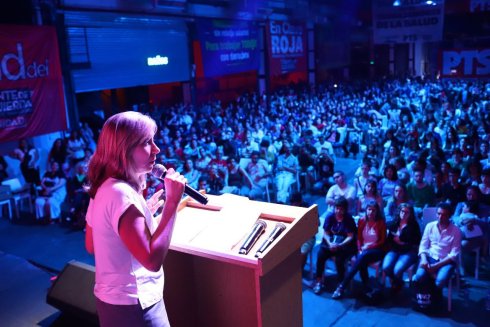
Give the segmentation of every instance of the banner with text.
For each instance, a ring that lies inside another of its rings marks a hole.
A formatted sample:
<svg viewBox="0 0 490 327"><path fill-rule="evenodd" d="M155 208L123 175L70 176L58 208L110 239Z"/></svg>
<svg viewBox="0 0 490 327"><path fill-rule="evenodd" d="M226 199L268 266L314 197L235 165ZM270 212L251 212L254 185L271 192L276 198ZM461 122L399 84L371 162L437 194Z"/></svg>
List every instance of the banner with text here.
<svg viewBox="0 0 490 327"><path fill-rule="evenodd" d="M376 44L406 43L419 42L430 42L442 40L444 13L444 0L435 1L417 0L400 0L398 6L393 6L394 1L380 0L374 0L372 5L374 42Z"/></svg>
<svg viewBox="0 0 490 327"><path fill-rule="evenodd" d="M2 46L0 52L0 142L11 141L66 129L66 119L61 70L59 60L58 47L55 28L49 27L41 27L0 25L0 42Z"/></svg>
<svg viewBox="0 0 490 327"><path fill-rule="evenodd" d="M485 48L483 49L460 49L442 50L440 57L440 73L441 77L472 78L490 78L490 48Z"/></svg>
<svg viewBox="0 0 490 327"><path fill-rule="evenodd" d="M269 21L266 30L267 43L269 48L269 57L270 75L274 76L290 72L307 72L307 53L306 32L306 28L304 24L285 21Z"/></svg>
<svg viewBox="0 0 490 327"><path fill-rule="evenodd" d="M254 70L258 70L260 61L258 43L258 37L259 31L256 22L238 21L212 20L200 20L196 22L197 34L201 45L204 73L206 77L220 76Z"/></svg>
<svg viewBox="0 0 490 327"><path fill-rule="evenodd" d="M485 12L490 11L490 0L471 0L470 3L470 12Z"/></svg>

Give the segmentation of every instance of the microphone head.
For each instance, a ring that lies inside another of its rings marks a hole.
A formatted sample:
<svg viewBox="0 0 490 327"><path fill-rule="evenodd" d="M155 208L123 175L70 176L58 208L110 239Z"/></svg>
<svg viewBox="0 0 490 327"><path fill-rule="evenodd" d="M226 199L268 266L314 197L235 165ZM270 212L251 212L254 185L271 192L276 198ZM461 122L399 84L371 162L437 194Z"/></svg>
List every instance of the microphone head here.
<svg viewBox="0 0 490 327"><path fill-rule="evenodd" d="M285 230L286 229L286 225L282 223L281 224L280 222L276 224L275 228L281 231L281 232Z"/></svg>
<svg viewBox="0 0 490 327"><path fill-rule="evenodd" d="M155 164L151 172L152 175L157 178L161 179L167 171L167 170L163 165L159 164Z"/></svg>
<svg viewBox="0 0 490 327"><path fill-rule="evenodd" d="M260 220L257 220L256 224L260 225L263 229L267 228L267 223L265 221L258 219Z"/></svg>

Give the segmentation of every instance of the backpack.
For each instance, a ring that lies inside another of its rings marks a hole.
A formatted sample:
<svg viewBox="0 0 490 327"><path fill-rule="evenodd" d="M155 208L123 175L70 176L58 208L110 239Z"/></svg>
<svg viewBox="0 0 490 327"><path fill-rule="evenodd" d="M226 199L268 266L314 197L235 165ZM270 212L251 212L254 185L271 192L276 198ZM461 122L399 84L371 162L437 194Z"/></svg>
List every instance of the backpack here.
<svg viewBox="0 0 490 327"><path fill-rule="evenodd" d="M442 305L442 290L437 288L433 279L429 279L429 281L422 283L414 283L413 309L416 311L421 312L428 314L432 314L436 313L441 309Z"/></svg>

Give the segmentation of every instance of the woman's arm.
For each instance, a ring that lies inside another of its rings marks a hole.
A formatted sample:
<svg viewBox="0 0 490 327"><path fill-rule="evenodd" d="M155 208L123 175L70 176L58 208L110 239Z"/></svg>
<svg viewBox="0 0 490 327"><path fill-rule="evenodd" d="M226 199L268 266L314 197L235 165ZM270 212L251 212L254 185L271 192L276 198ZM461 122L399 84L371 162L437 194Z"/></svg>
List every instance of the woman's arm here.
<svg viewBox="0 0 490 327"><path fill-rule="evenodd" d="M186 180L183 176L177 173L173 169L169 169L165 178L166 202L162 213L162 217L158 226L153 235L150 232L146 224L144 216L133 204L124 212L119 221L119 233L122 240L133 256L146 268L151 271L158 271L162 265L167 254L172 234L177 211L184 189Z"/></svg>

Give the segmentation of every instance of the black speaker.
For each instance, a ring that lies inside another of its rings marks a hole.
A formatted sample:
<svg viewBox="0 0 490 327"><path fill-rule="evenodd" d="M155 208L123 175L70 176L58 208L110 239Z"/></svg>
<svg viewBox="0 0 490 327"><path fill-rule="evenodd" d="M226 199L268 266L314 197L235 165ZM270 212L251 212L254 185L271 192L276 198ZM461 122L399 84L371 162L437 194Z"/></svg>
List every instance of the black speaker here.
<svg viewBox="0 0 490 327"><path fill-rule="evenodd" d="M48 291L46 302L63 312L94 324L98 325L98 319L96 311L96 301L93 293L95 282L95 267L72 259L64 268Z"/></svg>

